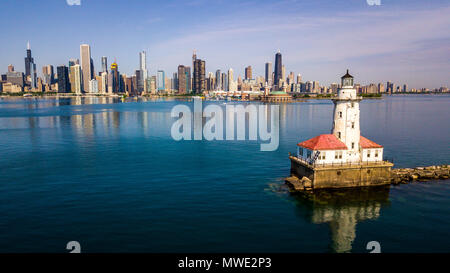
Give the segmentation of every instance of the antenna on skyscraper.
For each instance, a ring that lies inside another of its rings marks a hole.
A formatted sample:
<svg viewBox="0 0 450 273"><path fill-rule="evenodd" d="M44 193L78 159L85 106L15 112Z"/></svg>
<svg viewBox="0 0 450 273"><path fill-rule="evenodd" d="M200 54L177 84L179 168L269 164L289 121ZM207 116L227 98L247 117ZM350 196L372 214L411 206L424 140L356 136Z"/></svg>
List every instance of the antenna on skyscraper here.
<svg viewBox="0 0 450 273"><path fill-rule="evenodd" d="M30 42L28 40L27 45L27 50L30 50Z"/></svg>

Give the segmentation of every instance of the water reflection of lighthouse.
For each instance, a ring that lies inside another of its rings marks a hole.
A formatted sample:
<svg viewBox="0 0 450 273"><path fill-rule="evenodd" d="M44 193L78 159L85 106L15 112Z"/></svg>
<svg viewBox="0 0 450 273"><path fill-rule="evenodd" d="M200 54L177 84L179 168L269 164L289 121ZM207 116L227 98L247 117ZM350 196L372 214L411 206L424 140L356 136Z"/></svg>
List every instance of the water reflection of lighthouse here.
<svg viewBox="0 0 450 273"><path fill-rule="evenodd" d="M389 187L377 187L373 188L367 188L347 190L324 191L320 191L313 194L303 194L296 196L299 212L311 222L315 224L320 224L327 223L330 228L331 241L330 245L331 251L340 253L345 252L350 252L352 249L352 244L356 237L356 228L358 223L364 221L377 219L380 215L382 207L388 204L389 191Z"/></svg>

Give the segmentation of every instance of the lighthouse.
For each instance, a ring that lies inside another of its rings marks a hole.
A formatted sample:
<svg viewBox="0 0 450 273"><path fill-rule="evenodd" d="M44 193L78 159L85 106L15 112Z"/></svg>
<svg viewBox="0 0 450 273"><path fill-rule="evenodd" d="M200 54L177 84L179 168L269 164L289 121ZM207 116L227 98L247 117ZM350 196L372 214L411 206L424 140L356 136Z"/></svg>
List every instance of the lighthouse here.
<svg viewBox="0 0 450 273"><path fill-rule="evenodd" d="M333 123L331 133L338 139L346 145L347 150L344 156L346 162L357 162L361 161L360 146L360 114L359 103L362 98L357 96L356 90L354 87L354 80L347 69L347 73L341 77L341 87L338 91L337 98L333 99L334 104Z"/></svg>
<svg viewBox="0 0 450 273"><path fill-rule="evenodd" d="M362 97L358 96L354 84L354 79L347 69L346 74L341 77L341 86L333 100L334 106L331 134L323 134L301 142L297 144L297 155L290 155L291 165L291 174L304 182L297 182L296 187L314 189L368 186L389 184L390 174L392 163L383 160L383 146L376 143L362 136L360 130L360 104ZM288 183L295 183L295 179Z"/></svg>

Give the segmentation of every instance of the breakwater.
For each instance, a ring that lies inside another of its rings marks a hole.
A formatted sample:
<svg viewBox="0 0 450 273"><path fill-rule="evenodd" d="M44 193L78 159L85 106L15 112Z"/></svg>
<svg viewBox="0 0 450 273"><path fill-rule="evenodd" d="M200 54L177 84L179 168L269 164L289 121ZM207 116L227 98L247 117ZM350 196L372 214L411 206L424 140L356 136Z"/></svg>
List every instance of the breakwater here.
<svg viewBox="0 0 450 273"><path fill-rule="evenodd" d="M449 179L450 175L450 165L440 165L438 166L419 167L413 168L400 168L391 170L391 184L403 184L415 181L420 181L424 182L432 180L445 179Z"/></svg>

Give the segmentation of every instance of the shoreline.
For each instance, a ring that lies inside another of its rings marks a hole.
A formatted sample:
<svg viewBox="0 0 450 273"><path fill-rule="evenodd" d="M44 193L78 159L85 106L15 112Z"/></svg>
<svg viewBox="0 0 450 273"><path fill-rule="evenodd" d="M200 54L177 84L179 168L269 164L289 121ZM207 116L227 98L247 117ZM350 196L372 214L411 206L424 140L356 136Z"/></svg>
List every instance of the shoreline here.
<svg viewBox="0 0 450 273"><path fill-rule="evenodd" d="M44 93L22 92L23 93L9 94L4 94L0 93L0 98L67 98L119 98L123 99L144 98L180 98L184 99L188 98L192 98L199 95L155 95L157 94L150 95L128 96L124 96L124 94L84 94L62 93ZM384 94L373 96L366 96L362 95L363 99L382 99L387 96L406 96L429 95L449 95L450 93L431 92L427 93L404 93L388 94ZM331 100L336 96L311 96L307 95L307 97L297 97L292 99L292 102L299 102L309 100ZM231 99L234 101L261 101L259 100L251 100ZM209 98L204 100L214 101L217 99Z"/></svg>

